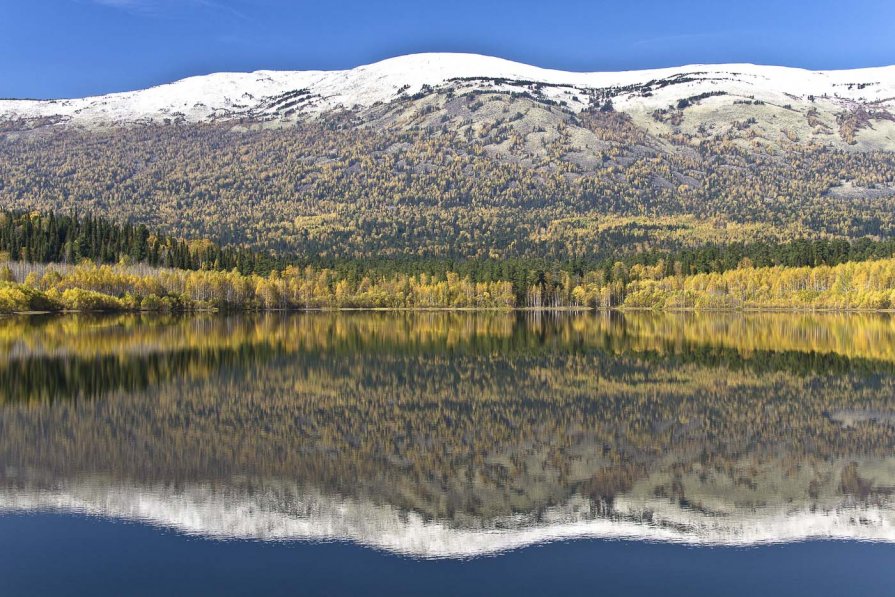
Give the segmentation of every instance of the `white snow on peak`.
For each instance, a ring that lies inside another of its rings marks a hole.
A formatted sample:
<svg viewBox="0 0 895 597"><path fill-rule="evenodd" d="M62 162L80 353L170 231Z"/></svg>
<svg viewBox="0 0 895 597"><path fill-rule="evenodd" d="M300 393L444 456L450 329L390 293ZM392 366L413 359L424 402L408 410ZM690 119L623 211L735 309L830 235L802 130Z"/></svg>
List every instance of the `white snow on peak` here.
<svg viewBox="0 0 895 597"><path fill-rule="evenodd" d="M503 79L507 86L525 89L533 82L548 86L543 95L551 99L579 97L591 90L609 90L618 107L664 107L671 101L709 91L723 91L732 95L772 101L825 96L846 102L891 102L895 96L895 66L837 71L811 71L794 68L746 64L700 65L637 71L586 73L551 70L482 55L454 53L426 53L398 57L343 71L258 71L250 73L220 73L193 77L144 90L67 100L0 100L0 119L47 117L59 117L77 122L124 123L145 120L181 119L191 121L270 115L323 112L327 110L361 108L419 92L426 86L437 87L456 79L478 79L466 85L488 87L486 80ZM652 82L652 93L645 96L620 89ZM579 101L569 105L582 110L588 103ZM672 85L655 85L656 81L676 80Z"/></svg>

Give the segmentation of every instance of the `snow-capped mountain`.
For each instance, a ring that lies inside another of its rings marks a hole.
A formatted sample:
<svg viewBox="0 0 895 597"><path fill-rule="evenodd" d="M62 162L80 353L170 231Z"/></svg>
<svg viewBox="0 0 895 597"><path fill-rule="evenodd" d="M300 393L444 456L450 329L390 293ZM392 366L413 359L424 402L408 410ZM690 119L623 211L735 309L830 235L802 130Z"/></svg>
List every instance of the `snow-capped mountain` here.
<svg viewBox="0 0 895 597"><path fill-rule="evenodd" d="M485 91L527 94L542 101L555 102L575 113L610 99L616 110L637 112L659 110L691 98L713 101L720 105L756 101L782 105L809 102L840 109L861 105L882 108L895 106L895 66L841 71L810 71L801 69L747 64L703 65L626 72L580 73L543 69L498 58L468 54L431 54L407 55L344 71L261 71L250 73L221 73L194 77L144 90L77 99L39 101L29 100L0 100L0 120L46 118L81 124L117 124L144 121L201 121L239 119L281 120L336 110L369 108L378 104L421 97L439 91L460 94Z"/></svg>
<svg viewBox="0 0 895 597"><path fill-rule="evenodd" d="M550 242L563 250L581 241L581 251L602 251L599 244L620 242L603 237L596 222L608 214L631 216L658 215L720 220L755 226L755 233L785 239L812 230L838 236L890 235L895 195L895 66L846 71L813 71L754 65L701 65L655 70L608 73L576 73L547 70L496 58L465 54L418 54L342 71L223 73L191 78L146 90L80 99L40 101L0 100L0 205L22 209L90 209L157 225L172 232L319 254L350 250L355 255L430 251L441 256L444 229L461 236L448 242L459 255L479 255L483 241L465 234L472 222L491 221L492 211L477 213L468 223L432 224L453 211L495 210L502 228L488 230L495 250L540 254ZM416 216L416 232L407 235L404 226Z"/></svg>

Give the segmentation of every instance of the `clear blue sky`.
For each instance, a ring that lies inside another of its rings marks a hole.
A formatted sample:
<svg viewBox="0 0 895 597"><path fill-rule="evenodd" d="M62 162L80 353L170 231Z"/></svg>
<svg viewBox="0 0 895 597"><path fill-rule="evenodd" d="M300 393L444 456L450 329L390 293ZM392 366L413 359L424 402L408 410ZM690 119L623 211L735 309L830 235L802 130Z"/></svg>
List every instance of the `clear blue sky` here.
<svg viewBox="0 0 895 597"><path fill-rule="evenodd" d="M489 54L547 67L575 70L612 70L667 66L699 62L750 62L826 69L895 64L895 0L751 0L615 0L611 2L575 0L463 0L436 2L417 0L0 0L0 97L69 97L140 88L188 76L226 70L346 68L405 53L428 51L462 51Z"/></svg>

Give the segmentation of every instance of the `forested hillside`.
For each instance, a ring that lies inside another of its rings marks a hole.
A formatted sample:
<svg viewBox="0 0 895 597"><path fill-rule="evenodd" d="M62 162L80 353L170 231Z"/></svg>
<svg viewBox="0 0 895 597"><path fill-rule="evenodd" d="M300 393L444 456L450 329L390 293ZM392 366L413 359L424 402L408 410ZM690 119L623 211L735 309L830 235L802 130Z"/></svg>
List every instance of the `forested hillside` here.
<svg viewBox="0 0 895 597"><path fill-rule="evenodd" d="M895 153L851 151L814 147L775 151L745 148L731 140L645 139L622 114L582 115L580 127L609 141L579 164L567 130L532 156L499 149L503 140L514 143L506 126L479 130L376 131L351 127L351 119L304 123L285 129L238 132L223 126L151 126L108 132L88 132L64 129L0 136L0 205L9 208L91 211L157 227L169 234L318 257L543 257L553 259L593 258L647 248L675 248L713 242L786 240L809 235L828 237L892 236L895 232Z"/></svg>

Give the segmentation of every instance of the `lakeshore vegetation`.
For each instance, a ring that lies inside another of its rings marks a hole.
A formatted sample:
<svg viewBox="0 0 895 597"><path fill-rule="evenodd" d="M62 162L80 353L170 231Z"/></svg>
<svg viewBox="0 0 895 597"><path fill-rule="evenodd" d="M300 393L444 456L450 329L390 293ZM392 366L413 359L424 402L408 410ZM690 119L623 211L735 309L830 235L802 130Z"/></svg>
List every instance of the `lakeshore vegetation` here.
<svg viewBox="0 0 895 597"><path fill-rule="evenodd" d="M167 236L142 225L121 224L104 218L49 213L1 212L0 221L0 312L39 310L153 311L375 308L547 308L707 310L763 309L884 310L895 308L895 240L800 240L782 243L709 245L685 250L641 252L624 257L550 262L539 259L494 260L382 259L327 260L316 257L296 257Z"/></svg>

